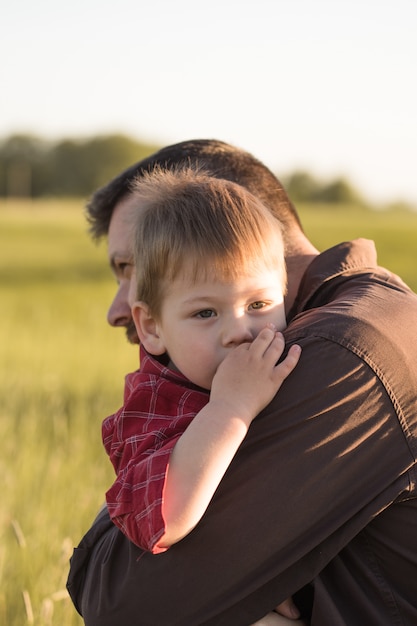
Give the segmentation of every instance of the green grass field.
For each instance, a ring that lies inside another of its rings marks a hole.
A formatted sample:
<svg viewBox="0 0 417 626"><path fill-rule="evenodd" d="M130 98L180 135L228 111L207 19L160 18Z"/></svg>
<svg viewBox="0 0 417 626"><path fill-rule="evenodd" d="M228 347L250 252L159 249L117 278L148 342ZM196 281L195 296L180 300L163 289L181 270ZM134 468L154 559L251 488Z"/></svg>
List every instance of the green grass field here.
<svg viewBox="0 0 417 626"><path fill-rule="evenodd" d="M0 511L0 623L9 626L32 624L39 626L78 626L82 624L65 592L69 556L104 499L104 492L114 474L102 449L100 431L102 419L120 406L124 374L137 366L137 350L127 345L122 331L108 328L104 317L115 286L107 268L104 246L96 248L87 237L81 201L50 201L32 203L0 203L0 353L1 357L0 404L0 465L4 497ZM353 209L300 207L306 232L321 250L348 238L363 236L375 239L379 249L379 262L398 272L417 291L417 213L374 213Z"/></svg>

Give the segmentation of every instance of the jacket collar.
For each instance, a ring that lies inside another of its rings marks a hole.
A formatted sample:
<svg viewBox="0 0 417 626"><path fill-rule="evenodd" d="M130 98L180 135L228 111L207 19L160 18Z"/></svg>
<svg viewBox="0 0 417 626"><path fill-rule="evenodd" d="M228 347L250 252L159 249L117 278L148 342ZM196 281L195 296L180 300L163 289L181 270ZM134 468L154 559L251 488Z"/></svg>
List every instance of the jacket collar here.
<svg viewBox="0 0 417 626"><path fill-rule="evenodd" d="M295 301L287 317L289 321L298 313L308 308L308 303L312 300L319 289L336 278L348 276L361 272L374 271L377 267L377 256L374 241L361 238L341 243L319 254L310 264L303 275Z"/></svg>

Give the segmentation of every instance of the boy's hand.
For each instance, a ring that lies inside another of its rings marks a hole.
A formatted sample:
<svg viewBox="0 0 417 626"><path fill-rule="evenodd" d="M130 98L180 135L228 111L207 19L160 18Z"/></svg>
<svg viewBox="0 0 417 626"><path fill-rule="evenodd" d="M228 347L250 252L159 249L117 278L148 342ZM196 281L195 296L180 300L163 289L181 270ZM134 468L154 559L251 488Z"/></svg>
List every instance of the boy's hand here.
<svg viewBox="0 0 417 626"><path fill-rule="evenodd" d="M285 345L284 336L280 333L268 327L261 331L252 343L245 343L231 350L219 367L213 380L210 401L217 401L229 405L232 412L239 415L249 424L254 418L273 398L285 379L297 365L302 350L297 344L291 347L286 358L280 363L276 364L283 352Z"/></svg>

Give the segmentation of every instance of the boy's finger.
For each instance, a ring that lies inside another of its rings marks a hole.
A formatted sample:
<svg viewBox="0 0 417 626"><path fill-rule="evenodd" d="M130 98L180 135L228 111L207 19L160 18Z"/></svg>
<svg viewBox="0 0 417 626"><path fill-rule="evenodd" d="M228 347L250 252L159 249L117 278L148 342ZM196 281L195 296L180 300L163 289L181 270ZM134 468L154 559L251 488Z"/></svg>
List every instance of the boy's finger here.
<svg viewBox="0 0 417 626"><path fill-rule="evenodd" d="M278 332L267 327L267 328L262 329L255 339L250 345L251 349L256 352L262 354L268 351L272 346L279 353L279 357L284 348L285 342L284 338L281 332Z"/></svg>
<svg viewBox="0 0 417 626"><path fill-rule="evenodd" d="M284 376L286 376L294 369L298 362L301 354L301 347L296 344L290 348L288 353L284 360L275 367L280 368Z"/></svg>

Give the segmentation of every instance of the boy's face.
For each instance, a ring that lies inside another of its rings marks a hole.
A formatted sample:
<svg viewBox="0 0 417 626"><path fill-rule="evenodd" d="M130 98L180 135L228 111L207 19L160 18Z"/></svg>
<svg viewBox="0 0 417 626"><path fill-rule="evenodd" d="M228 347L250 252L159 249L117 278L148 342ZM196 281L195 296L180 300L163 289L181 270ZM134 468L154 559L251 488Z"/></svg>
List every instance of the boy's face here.
<svg viewBox="0 0 417 626"><path fill-rule="evenodd" d="M214 276L209 276L195 282L189 280L187 271L166 286L167 290L163 302L159 321L155 320L153 334L150 338L143 335L137 318L146 313L138 307L134 307L134 317L140 339L146 349L152 354L160 354L167 352L174 367L195 384L206 389L210 389L215 372L229 351L242 343L251 342L268 323L273 323L278 330L283 330L286 325L283 297L282 282L278 272L265 267L253 271L249 274L242 273L237 280L223 281Z"/></svg>

